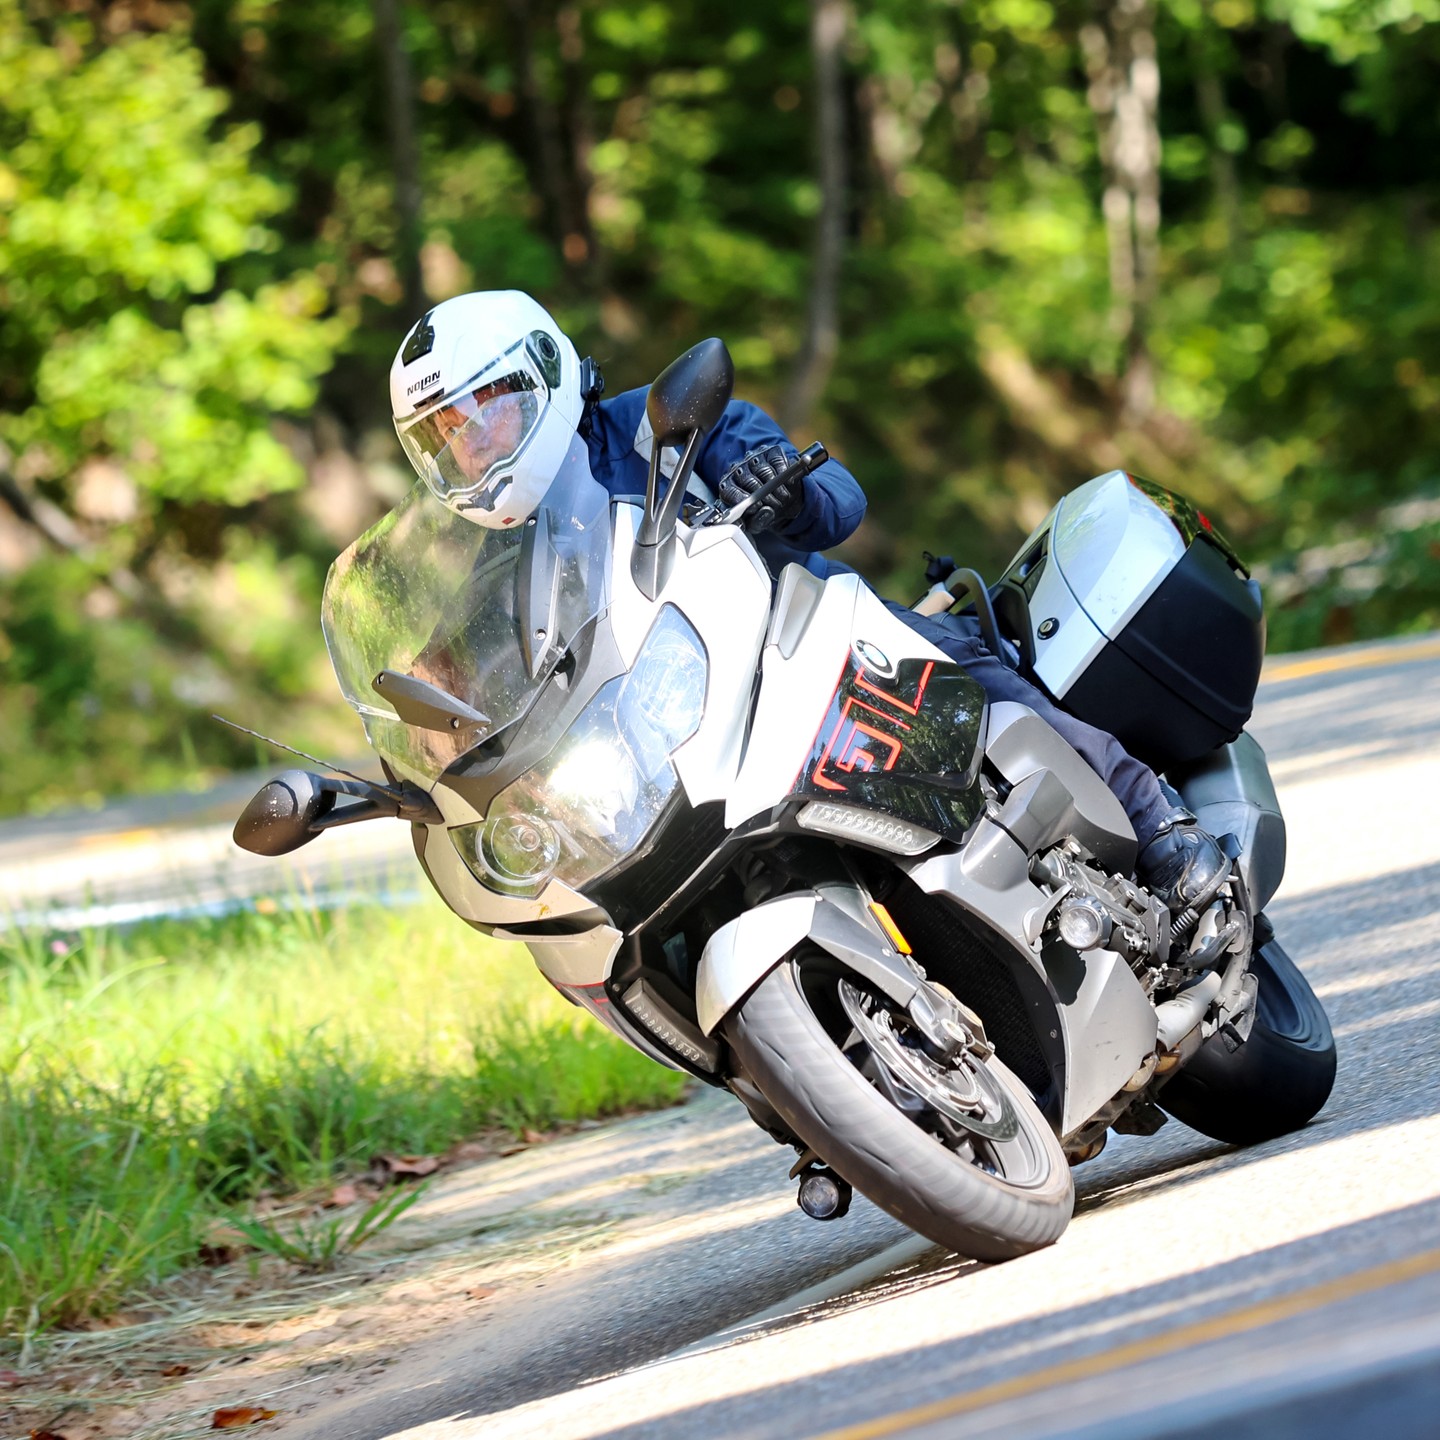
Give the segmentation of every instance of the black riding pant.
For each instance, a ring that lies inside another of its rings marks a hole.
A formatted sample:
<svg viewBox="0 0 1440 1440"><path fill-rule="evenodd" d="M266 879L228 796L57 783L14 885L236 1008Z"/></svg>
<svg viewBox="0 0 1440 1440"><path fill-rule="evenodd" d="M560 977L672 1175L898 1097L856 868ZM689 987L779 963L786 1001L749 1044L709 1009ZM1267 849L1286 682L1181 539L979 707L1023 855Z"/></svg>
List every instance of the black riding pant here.
<svg viewBox="0 0 1440 1440"><path fill-rule="evenodd" d="M991 702L1014 701L1033 709L1075 749L1107 784L1126 811L1142 848L1154 835L1164 816L1173 807L1152 770L1129 754L1113 736L1074 717L1057 706L1047 695L997 658L982 641L976 620L963 616L920 616L897 602L887 601L887 607L918 633L956 662L982 686Z"/></svg>

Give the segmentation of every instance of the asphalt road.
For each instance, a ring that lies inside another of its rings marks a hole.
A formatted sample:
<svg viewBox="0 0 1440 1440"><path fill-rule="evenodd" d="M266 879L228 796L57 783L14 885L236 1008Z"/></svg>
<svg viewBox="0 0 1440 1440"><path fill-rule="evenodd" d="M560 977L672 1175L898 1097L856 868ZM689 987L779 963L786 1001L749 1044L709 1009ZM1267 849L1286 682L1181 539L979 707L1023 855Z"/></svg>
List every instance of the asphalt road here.
<svg viewBox="0 0 1440 1440"><path fill-rule="evenodd" d="M1270 910L1280 934L1327 1003L1342 1052L1333 1101L1305 1132L1245 1152L1214 1143L1173 1122L1152 1139L1123 1139L1077 1173L1079 1212L1058 1246L999 1268L969 1264L924 1245L864 1204L838 1225L817 1226L795 1211L783 1156L719 1098L594 1143L583 1166L556 1152L582 1205L593 1166L678 1175L675 1190L651 1200L652 1224L508 1295L483 1324L462 1326L394 1359L380 1378L281 1427L293 1440L466 1440L716 1437L1112 1437L1293 1436L1385 1435L1391 1440L1440 1435L1440 861L1440 643L1431 640L1390 649L1321 655L1271 668L1253 727L1272 760L1291 830L1287 883Z"/></svg>
<svg viewBox="0 0 1440 1440"><path fill-rule="evenodd" d="M1305 1132L1241 1152L1171 1123L1155 1137L1122 1139L1077 1173L1078 1215L1056 1247L1000 1267L980 1267L925 1246L862 1202L839 1224L818 1226L795 1211L783 1154L721 1097L517 1159L553 1171L540 1201L584 1209L608 1182L627 1194L614 1242L578 1251L569 1264L508 1288L489 1312L393 1355L385 1369L352 1393L289 1408L285 1440L467 1440L728 1437L1138 1437L1380 1435L1395 1440L1440 1436L1440 691L1440 641L1306 657L1271 667L1252 728L1269 754L1289 824L1292 855L1285 884L1268 913L1327 1006L1341 1050L1333 1100Z"/></svg>

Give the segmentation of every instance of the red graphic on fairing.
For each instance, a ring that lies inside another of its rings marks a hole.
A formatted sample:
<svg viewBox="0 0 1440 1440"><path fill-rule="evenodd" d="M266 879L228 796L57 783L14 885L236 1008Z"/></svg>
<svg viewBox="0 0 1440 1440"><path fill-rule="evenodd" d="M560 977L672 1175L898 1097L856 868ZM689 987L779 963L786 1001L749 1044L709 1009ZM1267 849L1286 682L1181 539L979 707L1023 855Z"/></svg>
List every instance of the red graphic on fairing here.
<svg viewBox="0 0 1440 1440"><path fill-rule="evenodd" d="M852 776L857 771L891 771L903 752L910 723L901 716L917 717L935 664L927 662L919 675L914 695L908 699L885 689L859 667L848 686L843 680L835 695L840 706L810 780L816 785L833 792L847 789L843 781L832 777L838 772ZM858 691L866 692L874 701L862 698Z"/></svg>

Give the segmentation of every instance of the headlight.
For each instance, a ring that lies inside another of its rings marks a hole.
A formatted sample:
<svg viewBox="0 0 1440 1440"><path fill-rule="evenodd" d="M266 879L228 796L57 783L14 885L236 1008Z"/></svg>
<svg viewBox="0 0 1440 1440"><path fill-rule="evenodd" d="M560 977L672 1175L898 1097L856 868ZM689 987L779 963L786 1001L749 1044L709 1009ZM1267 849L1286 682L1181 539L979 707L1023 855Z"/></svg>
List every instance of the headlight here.
<svg viewBox="0 0 1440 1440"><path fill-rule="evenodd" d="M518 897L535 897L551 879L577 890L614 868L642 847L680 784L669 756L698 730L705 709L708 663L700 637L673 606L664 606L629 673L604 684L543 761L510 784L491 803L484 824L451 829L452 841L477 880L497 892Z"/></svg>
<svg viewBox="0 0 1440 1440"><path fill-rule="evenodd" d="M634 810L641 783L633 761L625 747L613 739L592 739L568 752L550 773L548 789L559 812L582 819L586 828L596 835L607 837L616 833L619 817Z"/></svg>
<svg viewBox="0 0 1440 1440"><path fill-rule="evenodd" d="M559 839L550 823L541 816L512 810L504 810L493 814L482 824L456 828L450 831L452 842L473 873L491 888L503 894L524 898L536 896L552 876L561 851Z"/></svg>
<svg viewBox="0 0 1440 1440"><path fill-rule="evenodd" d="M642 648L621 695L620 708L622 713L632 706L635 718L649 727L670 752L693 734L703 717L708 664L699 637L673 608L666 606Z"/></svg>

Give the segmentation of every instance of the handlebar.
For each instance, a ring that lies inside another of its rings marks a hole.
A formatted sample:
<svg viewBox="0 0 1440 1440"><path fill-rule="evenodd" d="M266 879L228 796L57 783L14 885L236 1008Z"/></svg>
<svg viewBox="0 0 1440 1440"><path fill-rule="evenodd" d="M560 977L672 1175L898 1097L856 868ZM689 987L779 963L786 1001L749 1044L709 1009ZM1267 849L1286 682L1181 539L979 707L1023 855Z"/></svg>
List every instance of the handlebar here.
<svg viewBox="0 0 1440 1440"><path fill-rule="evenodd" d="M798 455L795 460L730 509L715 505L699 520L699 524L737 523L747 510L760 503L782 485L807 475L829 460L829 454L823 444L816 442Z"/></svg>

